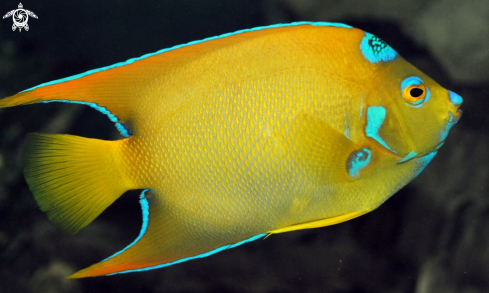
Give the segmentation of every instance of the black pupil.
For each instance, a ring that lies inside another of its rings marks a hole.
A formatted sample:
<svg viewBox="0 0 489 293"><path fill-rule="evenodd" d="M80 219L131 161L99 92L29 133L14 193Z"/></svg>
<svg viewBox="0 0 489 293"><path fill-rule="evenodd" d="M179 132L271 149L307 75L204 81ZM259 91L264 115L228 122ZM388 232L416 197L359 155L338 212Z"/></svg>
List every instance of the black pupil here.
<svg viewBox="0 0 489 293"><path fill-rule="evenodd" d="M410 94L411 96L416 98L417 97L421 96L422 95L424 91L422 89L418 88L414 88L410 90Z"/></svg>

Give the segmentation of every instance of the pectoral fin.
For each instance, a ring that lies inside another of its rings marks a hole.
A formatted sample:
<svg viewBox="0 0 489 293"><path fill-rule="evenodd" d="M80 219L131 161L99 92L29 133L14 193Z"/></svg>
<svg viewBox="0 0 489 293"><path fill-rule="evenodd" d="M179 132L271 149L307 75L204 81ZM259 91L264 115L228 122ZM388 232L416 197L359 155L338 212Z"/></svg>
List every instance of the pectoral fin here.
<svg viewBox="0 0 489 293"><path fill-rule="evenodd" d="M362 168L366 167L371 159L371 152L367 149L355 143L320 119L314 117L306 114L302 114L297 116L291 128L287 142L287 151L293 155L299 163L302 163L314 182L319 185L324 185L335 183L352 181L359 178Z"/></svg>

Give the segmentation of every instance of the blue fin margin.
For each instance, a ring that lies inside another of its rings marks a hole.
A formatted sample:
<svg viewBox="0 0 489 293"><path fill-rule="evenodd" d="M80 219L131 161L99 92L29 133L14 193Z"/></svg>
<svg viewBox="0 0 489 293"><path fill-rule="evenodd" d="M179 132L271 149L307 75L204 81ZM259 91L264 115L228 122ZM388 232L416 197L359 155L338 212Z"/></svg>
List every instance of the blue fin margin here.
<svg viewBox="0 0 489 293"><path fill-rule="evenodd" d="M21 92L30 91L42 87L61 83L80 78L95 73L130 64L136 61L140 60L159 54L180 48L212 40L226 37L242 33L272 28L304 25L323 26L330 26L344 28L354 28L348 25L340 23L322 22L305 22L295 22L288 24L277 24L241 30L234 32L190 42L185 44L175 46L157 51L157 52L146 54L137 58L132 58L124 62L120 62L112 65L91 70L76 75L44 83L27 89ZM121 123L120 123L118 118L105 108L94 103L83 102L79 101L57 100L43 101L42 103L57 102L61 102L79 104L87 105L108 116L111 121L115 123L117 128L121 134L126 137L131 136L127 128Z"/></svg>
<svg viewBox="0 0 489 293"><path fill-rule="evenodd" d="M110 121L114 122L116 127L121 134L125 137L130 137L131 135L128 130L120 121L117 117L104 107L100 106L95 103L87 102L76 101L66 100L51 100L47 101L42 101L37 103L44 103L61 102L65 103L78 104L90 106L90 107L95 109L103 114L107 115L110 120Z"/></svg>
<svg viewBox="0 0 489 293"><path fill-rule="evenodd" d="M340 23L324 22L310 22L304 21L302 22L295 22L287 24L277 24L266 26L257 27L249 29L245 29L230 33L223 34L218 36L211 37L200 40L188 42L189 43L174 46L169 48L163 49L153 53L146 54L140 57L130 59L126 61L117 63L112 65L95 69L82 73L68 77L44 83L28 89L24 90L23 92L32 90L37 88L60 83L80 78L91 74L110 69L127 65L139 60L140 60L159 54L180 48L216 39L224 38L229 36L236 35L242 33L266 29L272 28L283 27L297 26L301 25L324 26L329 26L343 28L347 28L351 29L352 27L348 25Z"/></svg>
<svg viewBox="0 0 489 293"><path fill-rule="evenodd" d="M191 260L193 259L202 258L215 254L224 250L233 248L252 241L265 237L267 233L263 233L244 240L237 243L223 246L202 254L197 255L181 259L171 262L153 266L137 269L128 270L114 273L108 275L124 274L125 273L146 271L160 268L169 266ZM145 234L147 230L149 223L149 203L146 197L146 193L150 190L146 189L141 192L140 198L140 202L142 210L142 214L143 220L142 227L138 236L134 241L122 250L103 260L104 261L108 260L122 253L128 249L136 244Z"/></svg>

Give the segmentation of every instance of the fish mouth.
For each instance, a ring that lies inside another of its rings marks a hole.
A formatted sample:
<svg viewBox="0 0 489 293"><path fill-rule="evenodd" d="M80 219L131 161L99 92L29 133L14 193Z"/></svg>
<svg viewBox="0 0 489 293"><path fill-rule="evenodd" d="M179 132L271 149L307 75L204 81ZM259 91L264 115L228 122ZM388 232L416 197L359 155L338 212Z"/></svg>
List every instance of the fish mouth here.
<svg viewBox="0 0 489 293"><path fill-rule="evenodd" d="M443 146L444 142L445 141L441 141L440 143L433 148L430 149L422 153L418 153L413 151L410 152L398 161L398 164L401 164L409 161L416 158L422 158L426 156L430 155L433 153L435 153Z"/></svg>
<svg viewBox="0 0 489 293"><path fill-rule="evenodd" d="M451 127L459 121L463 113L462 109L458 108L457 108L454 114L451 110L448 113L447 124L445 128L446 129L445 134L443 137L442 135L442 140L434 147L421 153L418 153L414 151L410 151L408 154L401 158L398 162L398 164L401 164L409 161L416 158L422 158L436 152L443 146L445 139L446 135L450 129Z"/></svg>
<svg viewBox="0 0 489 293"><path fill-rule="evenodd" d="M449 112L448 123L452 123L453 124L457 123L460 119L463 113L462 109L458 108L454 115L450 110Z"/></svg>

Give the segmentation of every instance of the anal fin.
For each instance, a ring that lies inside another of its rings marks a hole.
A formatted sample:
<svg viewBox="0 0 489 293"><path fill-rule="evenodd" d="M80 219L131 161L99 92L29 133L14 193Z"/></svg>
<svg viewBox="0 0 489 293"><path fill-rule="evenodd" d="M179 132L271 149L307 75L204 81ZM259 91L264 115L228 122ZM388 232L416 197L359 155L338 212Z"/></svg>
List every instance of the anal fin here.
<svg viewBox="0 0 489 293"><path fill-rule="evenodd" d="M356 218L369 212L370 211L361 211L359 212L355 212L335 217L298 224L274 230L267 232L268 235L281 233L299 230L306 229L318 228L337 224Z"/></svg>
<svg viewBox="0 0 489 293"><path fill-rule="evenodd" d="M72 279L150 270L168 266L193 259L205 257L216 253L266 236L265 233L257 235L240 235L233 238L223 237L217 233L203 230L203 228L188 224L184 218L175 217L168 207L160 199L160 195L152 190L144 190L141 195L140 202L142 208L143 222L141 231L136 240L122 250L100 262L77 272L67 278Z"/></svg>

